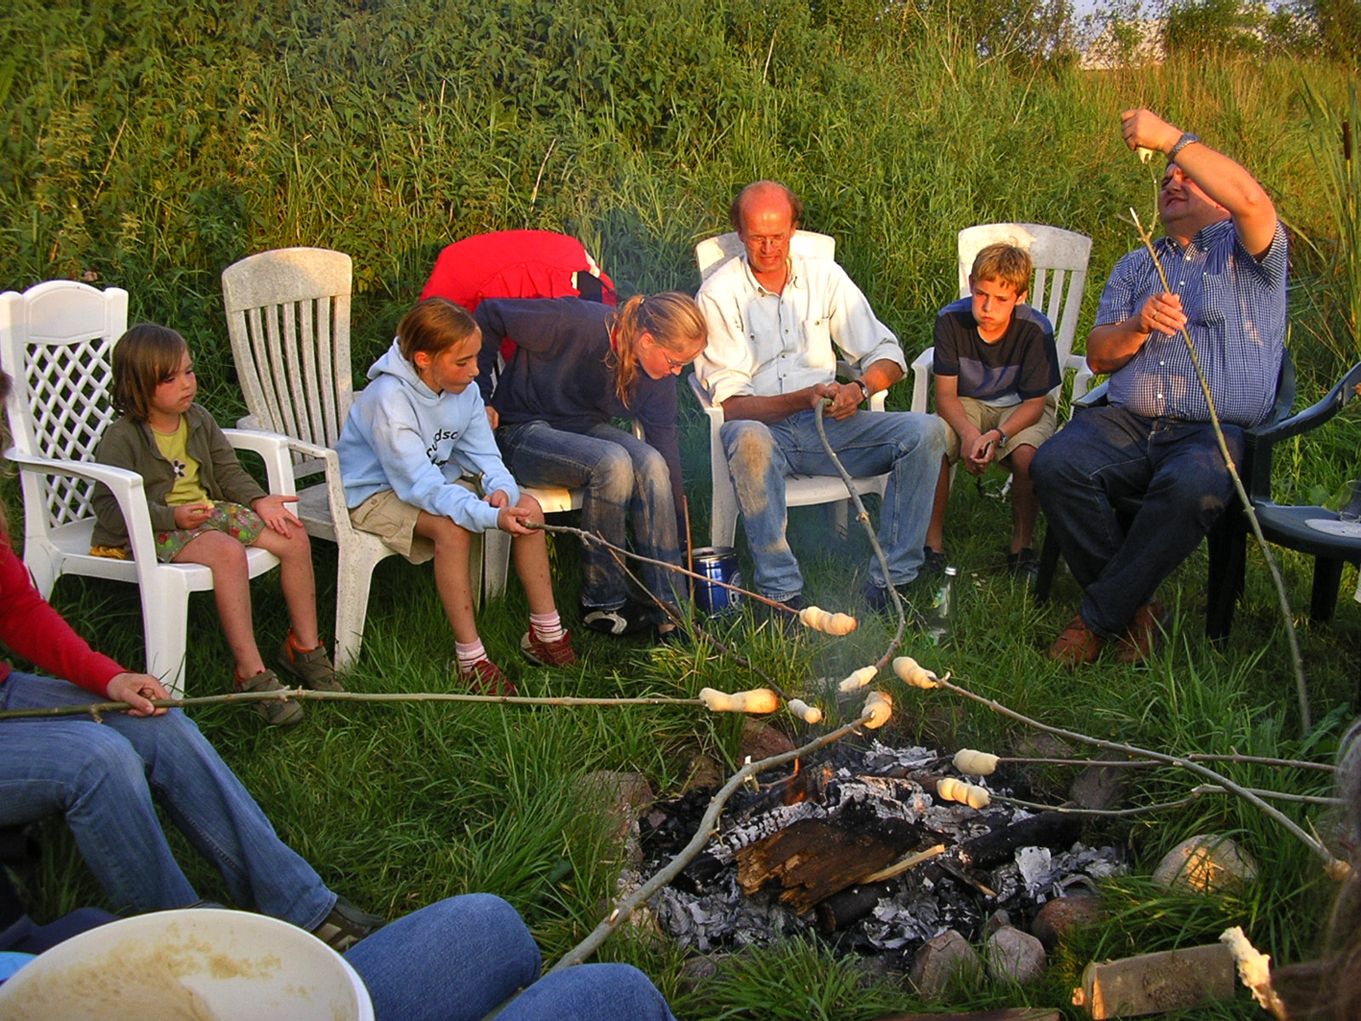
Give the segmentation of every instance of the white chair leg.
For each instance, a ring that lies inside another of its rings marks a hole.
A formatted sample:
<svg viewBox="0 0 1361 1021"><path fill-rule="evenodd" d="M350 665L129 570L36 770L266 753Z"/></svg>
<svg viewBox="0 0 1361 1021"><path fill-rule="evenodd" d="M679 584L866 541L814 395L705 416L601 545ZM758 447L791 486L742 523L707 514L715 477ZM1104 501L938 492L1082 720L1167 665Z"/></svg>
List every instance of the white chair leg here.
<svg viewBox="0 0 1361 1021"><path fill-rule="evenodd" d="M487 599L497 598L504 593L507 583L511 550L511 537L499 529L488 529L482 536L484 554L482 558L485 595Z"/></svg>
<svg viewBox="0 0 1361 1021"><path fill-rule="evenodd" d="M852 502L848 499L835 501L827 506L833 530L839 541L844 541L848 533L849 511Z"/></svg>
<svg viewBox="0 0 1361 1021"><path fill-rule="evenodd" d="M188 598L188 589L169 580L159 585L138 585L141 597L146 648L146 672L161 680L173 697L183 697L185 690L184 684Z"/></svg>
<svg viewBox="0 0 1361 1021"><path fill-rule="evenodd" d="M337 598L334 643L334 665L337 671L349 669L358 659L365 625L373 571L378 562L368 557L345 556L345 546L340 546L337 570Z"/></svg>
<svg viewBox="0 0 1361 1021"><path fill-rule="evenodd" d="M56 580L61 572L61 555L51 548L43 548L39 541L29 537L25 550L25 563L36 589L45 600L49 599Z"/></svg>

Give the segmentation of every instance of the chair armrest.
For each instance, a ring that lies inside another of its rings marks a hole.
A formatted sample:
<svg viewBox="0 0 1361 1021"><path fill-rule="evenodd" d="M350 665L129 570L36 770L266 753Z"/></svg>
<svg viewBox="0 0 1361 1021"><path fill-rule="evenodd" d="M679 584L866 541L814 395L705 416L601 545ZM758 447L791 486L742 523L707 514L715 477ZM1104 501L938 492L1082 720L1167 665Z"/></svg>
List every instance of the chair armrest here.
<svg viewBox="0 0 1361 1021"><path fill-rule="evenodd" d="M1254 448L1279 442L1315 428L1335 416L1348 401L1357 395L1357 389L1361 384L1361 363L1358 363L1321 399L1313 405L1279 422L1271 422L1244 431L1248 444Z"/></svg>
<svg viewBox="0 0 1361 1021"><path fill-rule="evenodd" d="M114 497L118 505L128 532L134 560L139 564L138 575L156 563L154 538L142 476L130 470L101 463L47 458L25 454L12 447L5 456L22 471L51 476L64 476L104 484Z"/></svg>
<svg viewBox="0 0 1361 1021"><path fill-rule="evenodd" d="M910 365L913 372L913 386L911 403L910 407L912 411L922 413L927 412L928 396L928 389L934 364L934 346L929 346L916 357Z"/></svg>
<svg viewBox="0 0 1361 1021"><path fill-rule="evenodd" d="M289 454L290 448L297 442L280 434L256 430L228 428L222 430L229 443L237 450L249 450L259 455L264 461L270 492L279 495L296 495L296 486L292 464Z"/></svg>
<svg viewBox="0 0 1361 1021"><path fill-rule="evenodd" d="M692 392L695 396L701 408L711 420L711 425L715 426L723 424L724 416L722 405L713 403L711 396L703 384L698 378L696 373L692 372L687 378Z"/></svg>
<svg viewBox="0 0 1361 1021"><path fill-rule="evenodd" d="M1073 370L1072 401L1075 404L1091 391L1094 374L1083 355L1070 354L1066 359L1061 367L1061 372L1065 373L1069 370Z"/></svg>
<svg viewBox="0 0 1361 1021"><path fill-rule="evenodd" d="M322 464L324 480L327 489L328 505L335 534L339 536L351 533L354 528L349 518L338 455L334 449L314 444L293 437L279 436L290 451Z"/></svg>
<svg viewBox="0 0 1361 1021"><path fill-rule="evenodd" d="M1109 381L1107 380L1086 392L1080 399L1076 398L1071 402L1074 410L1084 409L1107 405L1109 401Z"/></svg>

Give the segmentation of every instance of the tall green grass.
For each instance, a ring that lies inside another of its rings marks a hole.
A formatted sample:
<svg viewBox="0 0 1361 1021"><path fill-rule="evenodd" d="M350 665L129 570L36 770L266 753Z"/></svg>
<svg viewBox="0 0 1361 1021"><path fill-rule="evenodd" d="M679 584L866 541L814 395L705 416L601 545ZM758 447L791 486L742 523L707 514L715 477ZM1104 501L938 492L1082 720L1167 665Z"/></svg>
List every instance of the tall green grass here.
<svg viewBox="0 0 1361 1021"><path fill-rule="evenodd" d="M1245 162L1264 181L1296 236L1291 334L1304 399L1313 399L1354 355L1318 342L1322 321L1349 301L1332 262L1335 216L1313 151L1333 136L1305 97L1342 110L1347 75L1327 63L1215 59L1107 74L980 56L952 21L864 0L836 5L777 0L755 5L676 0L664 12L641 0L507 0L499 5L272 0L94 4L16 0L0 17L0 286L71 276L129 288L136 316L173 324L191 339L208 406L225 422L240 413L219 295L220 270L246 253L295 243L344 249L355 258L354 358L359 373L385 345L443 245L477 231L538 226L576 233L626 291L696 287L694 241L722 229L734 190L755 177L783 178L808 200L807 226L837 235L839 256L912 355L927 344L936 309L954 295L954 233L972 222L1030 219L1083 231L1094 238L1087 318L1107 269L1136 242L1125 209L1150 210L1154 180L1119 142L1118 111L1146 104ZM204 710L196 718L291 843L351 898L392 915L462 890L495 890L524 910L551 960L601 918L619 867L576 782L594 768L641 770L660 791L675 791L698 753L735 765L740 724L675 709L583 710L317 706L292 733L265 732L251 713ZM1169 647L1144 671L1108 664L1070 676L1042 655L1077 599L1070 579L1040 608L1002 572L1007 507L962 484L952 496L946 540L963 572L956 639L933 659L975 690L1049 722L1162 749L1325 756L1352 704L1361 633L1354 605L1325 628L1299 624L1319 727L1299 736L1281 631L1265 569L1250 551L1247 588L1231 644L1218 651L1202 642L1204 559L1196 556L1168 584L1178 623ZM1225 919L1240 921L1280 961L1308 954L1328 891L1310 857L1244 805L1207 795L1195 809L1092 832L1128 844L1142 871L1182 837L1206 828L1234 832L1260 861L1262 878L1247 894L1200 903L1155 897L1134 878L1107 891L1119 922L1067 950L1049 987L1025 994L989 988L960 992L964 1004L1058 1003L1090 955L1214 938ZM687 1017L865 1017L911 999L882 980L857 993L854 971L814 942L730 961L717 980L682 994L679 953L635 929L607 942L604 955L644 965ZM741 660L709 645L665 651L578 634L581 668L556 674L516 664L526 608L515 586L479 617L486 644L531 693L692 694L705 684L732 690L759 680ZM389 559L376 570L364 653L350 684L376 691L450 689L452 647L429 572ZM862 614L861 630L838 643L813 635L789 643L745 620L725 640L790 689L812 693L881 652L891 626ZM889 739L1009 749L1025 735L1001 717L947 697L903 693ZM129 662L140 662L140 618L130 589L66 578L54 600L98 645ZM836 547L815 509L794 515L814 601L855 611L869 547L858 534ZM1277 453L1284 498L1355 476L1354 417ZM41 917L101 898L59 825L42 829L49 855L30 880ZM191 603L190 691L225 689L230 663L208 599ZM686 405L684 446L697 540L707 535L706 424ZM284 617L276 581L254 586L261 642L278 642ZM571 608L579 585L573 543L553 539L559 603ZM1137 776L1139 800L1163 800L1186 790L1187 778L1161 770ZM1292 605L1307 606L1310 562L1282 553ZM176 837L181 859L204 896L225 897L216 876ZM1232 768L1238 781L1319 789L1319 778ZM323 620L333 607L335 552L317 547ZM1039 773L1040 797L1061 800L1070 771ZM1322 813L1292 807L1290 815L1328 826Z"/></svg>

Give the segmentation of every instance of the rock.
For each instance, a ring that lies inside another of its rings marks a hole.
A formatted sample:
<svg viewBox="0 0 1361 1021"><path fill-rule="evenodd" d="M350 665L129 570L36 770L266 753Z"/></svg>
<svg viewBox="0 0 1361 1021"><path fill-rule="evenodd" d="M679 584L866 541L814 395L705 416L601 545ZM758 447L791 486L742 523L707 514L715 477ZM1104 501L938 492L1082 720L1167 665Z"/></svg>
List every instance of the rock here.
<svg viewBox="0 0 1361 1021"><path fill-rule="evenodd" d="M678 985L685 993L693 993L718 974L719 968L719 961L714 957L698 954L686 958L682 964L678 978Z"/></svg>
<svg viewBox="0 0 1361 1021"><path fill-rule="evenodd" d="M998 909L991 914L985 921L982 933L984 940L988 939L993 933L1002 928L1011 925L1011 920L1008 912L1003 909Z"/></svg>
<svg viewBox="0 0 1361 1021"><path fill-rule="evenodd" d="M1081 808L1106 810L1118 807L1124 802L1129 786L1129 770L1121 767L1105 766L1094 766L1083 769L1073 781L1069 789L1069 800Z"/></svg>
<svg viewBox="0 0 1361 1021"><path fill-rule="evenodd" d="M789 737L777 728L747 717L744 721L739 750L739 761L744 761L748 756L754 761L793 751L797 747Z"/></svg>
<svg viewBox="0 0 1361 1021"><path fill-rule="evenodd" d="M584 775L579 784L587 805L599 805L601 813L608 825L611 843L622 849L625 859L634 865L642 863L642 856L637 819L645 808L655 800L655 795L648 780L639 773L601 770Z"/></svg>
<svg viewBox="0 0 1361 1021"><path fill-rule="evenodd" d="M1221 891L1256 881L1257 867L1252 858L1229 837L1215 834L1204 834L1188 838L1166 854L1155 869L1152 878L1156 884L1167 889L1203 893L1215 890Z"/></svg>
<svg viewBox="0 0 1361 1021"><path fill-rule="evenodd" d="M939 1002L953 981L976 982L984 973L983 963L977 952L958 931L951 929L927 941L915 955L908 978L922 998Z"/></svg>
<svg viewBox="0 0 1361 1021"><path fill-rule="evenodd" d="M1106 914L1099 897L1089 893L1073 893L1047 901L1037 913L1031 925L1031 931L1051 953L1060 943L1065 942L1074 930L1099 923L1105 920Z"/></svg>
<svg viewBox="0 0 1361 1021"><path fill-rule="evenodd" d="M1036 937L1010 926L1004 926L996 931L987 940L984 953L989 974L995 981L1006 981L1024 985L1039 979L1044 973L1047 961L1044 947Z"/></svg>
<svg viewBox="0 0 1361 1021"><path fill-rule="evenodd" d="M726 777L720 764L710 756L700 753L693 756L688 764L687 778L682 787L682 794L697 788L717 788L725 781Z"/></svg>

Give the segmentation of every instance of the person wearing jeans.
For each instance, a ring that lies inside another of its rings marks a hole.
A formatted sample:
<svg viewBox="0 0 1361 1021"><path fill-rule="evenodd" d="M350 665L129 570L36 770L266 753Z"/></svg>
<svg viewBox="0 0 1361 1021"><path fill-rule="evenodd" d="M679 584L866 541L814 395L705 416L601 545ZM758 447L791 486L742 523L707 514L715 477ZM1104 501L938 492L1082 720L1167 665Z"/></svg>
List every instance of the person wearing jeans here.
<svg viewBox="0 0 1361 1021"><path fill-rule="evenodd" d="M826 433L835 452L852 476L890 474L879 533L890 566L887 578L872 556L864 596L875 611L891 606L890 586L900 588L918 577L937 476L946 445L944 425L934 416L906 413L860 413L859 406L903 377L907 364L895 335L876 319L865 297L836 262L793 255L789 250L804 208L797 195L779 182L759 181L745 187L733 202L729 217L742 242L744 252L717 269L703 283L697 299L709 325L710 343L698 360L695 371L726 419L720 431L755 567L755 585L763 596L801 608L803 579L786 537L785 478L792 474L836 474L817 433L814 408L824 402ZM860 377L849 383L835 382L836 356L833 345L860 366Z"/></svg>
<svg viewBox="0 0 1361 1021"><path fill-rule="evenodd" d="M1244 167L1146 109L1121 113L1122 134L1128 147L1162 151L1168 159L1159 194L1159 215L1166 234L1152 244L1158 260L1141 248L1121 258L1103 292L1087 346L1087 363L1096 373L1110 373L1109 406L1084 410L1039 450L1031 468L1037 496L1073 573L1084 590L1079 610L1048 650L1050 657L1073 667L1094 662L1107 644L1116 644L1121 662L1140 663L1156 648L1168 619L1155 597L1157 587L1197 545L1235 494L1211 424L1211 412L1182 333L1191 338L1232 458L1241 459L1244 429L1265 421L1274 402L1286 327L1287 238L1268 195ZM1115 512L1116 501L1141 495L1141 507L1126 531Z"/></svg>
<svg viewBox="0 0 1361 1021"><path fill-rule="evenodd" d="M521 485L583 488L582 529L624 548L630 531L637 554L679 567L683 493L677 426L676 375L704 349L708 330L692 298L675 292L631 297L619 310L581 299L486 299L474 313L483 335L478 381L507 467ZM603 634L624 635L653 626L662 640L681 634L671 616L679 610L681 587L667 568L643 564L637 572L653 602L645 605L632 599L626 575L609 551L585 542L583 550L582 616L584 625ZM611 419L632 416L642 427L645 441L614 426ZM493 369L507 340L517 348L498 375Z"/></svg>

